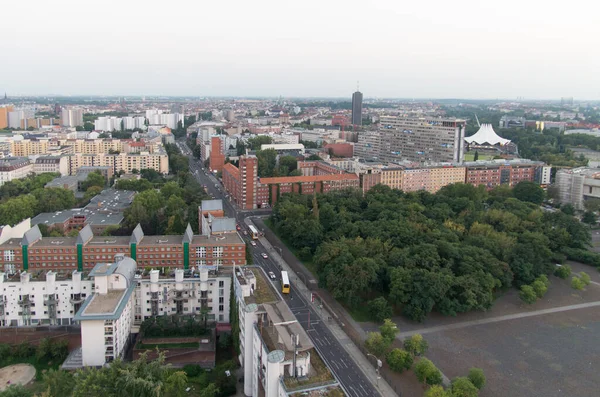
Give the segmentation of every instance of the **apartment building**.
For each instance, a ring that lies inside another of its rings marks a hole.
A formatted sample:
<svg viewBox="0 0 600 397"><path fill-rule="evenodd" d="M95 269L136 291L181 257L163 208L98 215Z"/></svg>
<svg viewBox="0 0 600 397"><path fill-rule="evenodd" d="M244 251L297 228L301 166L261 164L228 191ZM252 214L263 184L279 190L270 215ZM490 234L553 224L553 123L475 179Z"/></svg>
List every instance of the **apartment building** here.
<svg viewBox="0 0 600 397"><path fill-rule="evenodd" d="M211 150L210 154L209 167L212 172L221 172L225 163L225 157L224 152L222 147L223 143L221 137L217 136L213 136L211 139Z"/></svg>
<svg viewBox="0 0 600 397"><path fill-rule="evenodd" d="M584 204L587 199L596 199L600 198L600 170L598 169L583 167L578 168L558 170L556 174L556 181L555 185L558 189L558 201L563 204L571 204L576 210L585 210Z"/></svg>
<svg viewBox="0 0 600 397"><path fill-rule="evenodd" d="M244 372L244 395L255 397L261 396L276 397L294 395L301 395L316 387L323 388L328 384L316 383L321 371L328 370L311 365L314 360L321 360L309 337L268 279L260 267L236 267L234 277L234 293L238 307L239 319L239 343L241 352L239 359ZM287 391L286 381L297 378L303 378L303 387ZM336 381L330 381L329 385L336 385Z"/></svg>
<svg viewBox="0 0 600 397"><path fill-rule="evenodd" d="M340 173L335 174L306 176L284 177L259 178L259 192L258 197L261 201L261 207L267 202L271 206L275 204L280 196L287 193L307 194L311 195L317 193L325 193L336 190L343 190L349 188L354 188L358 189L360 186L360 180L358 176L354 174Z"/></svg>
<svg viewBox="0 0 600 397"><path fill-rule="evenodd" d="M60 173L61 176L65 176L69 175L69 161L68 157L64 156L41 156L36 159L33 165L33 172L37 174L46 173Z"/></svg>
<svg viewBox="0 0 600 397"><path fill-rule="evenodd" d="M466 121L461 119L419 118L383 116L381 118L379 133L381 137L381 144L378 159L392 162L400 160L408 160L426 164L441 162L448 162L461 163L464 155L464 142Z"/></svg>
<svg viewBox="0 0 600 397"><path fill-rule="evenodd" d="M466 175L465 182L476 186L481 185L485 185L489 190L502 184L513 186L522 181L529 181L539 183L547 181L550 172L547 166L542 162L523 159L516 159L512 160L498 160L469 162L465 162L466 170Z"/></svg>
<svg viewBox="0 0 600 397"><path fill-rule="evenodd" d="M100 262L112 261L117 254L123 254L135 258L140 266L188 269L192 266L196 267L205 266L211 269L225 266L241 265L246 263L244 242L237 232L202 235L194 235L190 226L183 235L145 236L141 226L136 227L131 236L95 236L91 226L87 225L81 229L76 237L42 237L39 227L35 225L25 233L22 238L11 238L0 245L0 266L6 273L13 274L19 271L50 270L79 270L90 269Z"/></svg>
<svg viewBox="0 0 600 397"><path fill-rule="evenodd" d="M383 135L378 131L365 131L358 134L357 142L354 147L354 156L365 159L379 158L381 156L382 144L382 139Z"/></svg>
<svg viewBox="0 0 600 397"><path fill-rule="evenodd" d="M265 201L264 192L259 198L258 185L258 160L256 156L252 155L246 155L239 158L239 168L230 163L226 164L223 168L223 184L225 188L230 194L235 203L242 209L256 209L260 204L269 202Z"/></svg>
<svg viewBox="0 0 600 397"><path fill-rule="evenodd" d="M0 159L0 186L6 183L15 179L19 179L23 178L27 176L33 172L33 166L28 158L22 157L8 157Z"/></svg>
<svg viewBox="0 0 600 397"><path fill-rule="evenodd" d="M162 174L168 174L169 170L168 156L166 152L162 149L154 153L147 152L133 153L103 154L105 153L95 154L84 154L78 153L69 156L69 167L71 176L76 174L80 167L109 167L113 169L114 173L118 173L121 171L132 174L133 170L152 169Z"/></svg>

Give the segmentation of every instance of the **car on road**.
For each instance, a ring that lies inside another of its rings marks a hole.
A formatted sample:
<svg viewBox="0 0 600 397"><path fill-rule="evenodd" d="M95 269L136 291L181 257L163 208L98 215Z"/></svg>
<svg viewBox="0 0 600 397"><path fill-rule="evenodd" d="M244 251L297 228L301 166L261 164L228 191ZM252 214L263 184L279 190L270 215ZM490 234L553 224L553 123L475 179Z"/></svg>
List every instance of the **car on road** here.
<svg viewBox="0 0 600 397"><path fill-rule="evenodd" d="M236 230L239 231L241 230L241 228L239 224L236 225Z"/></svg>
<svg viewBox="0 0 600 397"><path fill-rule="evenodd" d="M255 245L257 245L255 241L250 241L250 244L255 247L257 246Z"/></svg>
<svg viewBox="0 0 600 397"><path fill-rule="evenodd" d="M265 253L263 253L261 254L262 258L267 259L268 257L269 256Z"/></svg>
<svg viewBox="0 0 600 397"><path fill-rule="evenodd" d="M275 274L271 271L269 271L268 274L270 279L272 280L276 280L276 278Z"/></svg>
<svg viewBox="0 0 600 397"><path fill-rule="evenodd" d="M247 231L244 230L243 233L243 235L247 235L248 234Z"/></svg>

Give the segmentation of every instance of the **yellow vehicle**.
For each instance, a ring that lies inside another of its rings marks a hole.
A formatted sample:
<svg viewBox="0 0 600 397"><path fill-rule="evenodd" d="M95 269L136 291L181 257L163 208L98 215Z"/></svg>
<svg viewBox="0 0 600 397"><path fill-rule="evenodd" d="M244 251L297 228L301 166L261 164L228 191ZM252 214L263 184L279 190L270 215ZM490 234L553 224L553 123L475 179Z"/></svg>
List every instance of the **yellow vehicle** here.
<svg viewBox="0 0 600 397"><path fill-rule="evenodd" d="M281 277L282 293L287 294L289 294L290 290L290 284L287 271L282 271L281 273Z"/></svg>

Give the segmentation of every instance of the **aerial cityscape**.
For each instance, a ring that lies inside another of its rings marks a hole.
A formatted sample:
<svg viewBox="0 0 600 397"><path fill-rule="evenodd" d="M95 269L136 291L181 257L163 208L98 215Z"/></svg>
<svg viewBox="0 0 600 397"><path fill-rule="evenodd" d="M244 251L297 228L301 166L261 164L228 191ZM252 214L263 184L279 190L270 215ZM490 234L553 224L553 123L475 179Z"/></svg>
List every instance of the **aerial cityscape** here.
<svg viewBox="0 0 600 397"><path fill-rule="evenodd" d="M177 0L168 5L108 1L96 10L68 0L51 3L33 0L4 6L8 16L31 15L31 19L5 18L11 39L0 44L6 58L0 83L0 397L126 396L191 397L529 397L598 396L600 359L600 105L596 52L575 66L565 54L587 53L599 29L592 13L580 13L580 0L562 10L514 0L495 6L474 2L403 5L381 0L368 4L307 2L286 7L279 3L188 4Z"/></svg>

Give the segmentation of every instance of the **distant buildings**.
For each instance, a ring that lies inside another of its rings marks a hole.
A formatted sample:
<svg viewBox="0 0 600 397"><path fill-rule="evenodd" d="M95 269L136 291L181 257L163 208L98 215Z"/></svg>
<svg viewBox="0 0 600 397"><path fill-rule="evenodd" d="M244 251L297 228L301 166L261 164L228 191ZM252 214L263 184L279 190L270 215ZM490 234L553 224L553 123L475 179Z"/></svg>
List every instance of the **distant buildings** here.
<svg viewBox="0 0 600 397"><path fill-rule="evenodd" d="M65 127L75 127L84 125L83 118L83 109L77 108L70 108L66 107L61 109L61 125Z"/></svg>
<svg viewBox="0 0 600 397"><path fill-rule="evenodd" d="M165 125L172 129L177 129L179 122L183 127L184 121L184 114L180 113L163 113L163 111L158 109L153 109L151 110L146 110L146 118L148 119L148 123L152 125Z"/></svg>
<svg viewBox="0 0 600 397"><path fill-rule="evenodd" d="M11 113L14 109L12 105L3 105L1 106L0 107L0 129L3 129L8 127L8 115L10 111Z"/></svg>
<svg viewBox="0 0 600 397"><path fill-rule="evenodd" d="M362 126L362 108L363 94L357 90L352 96L352 125Z"/></svg>

